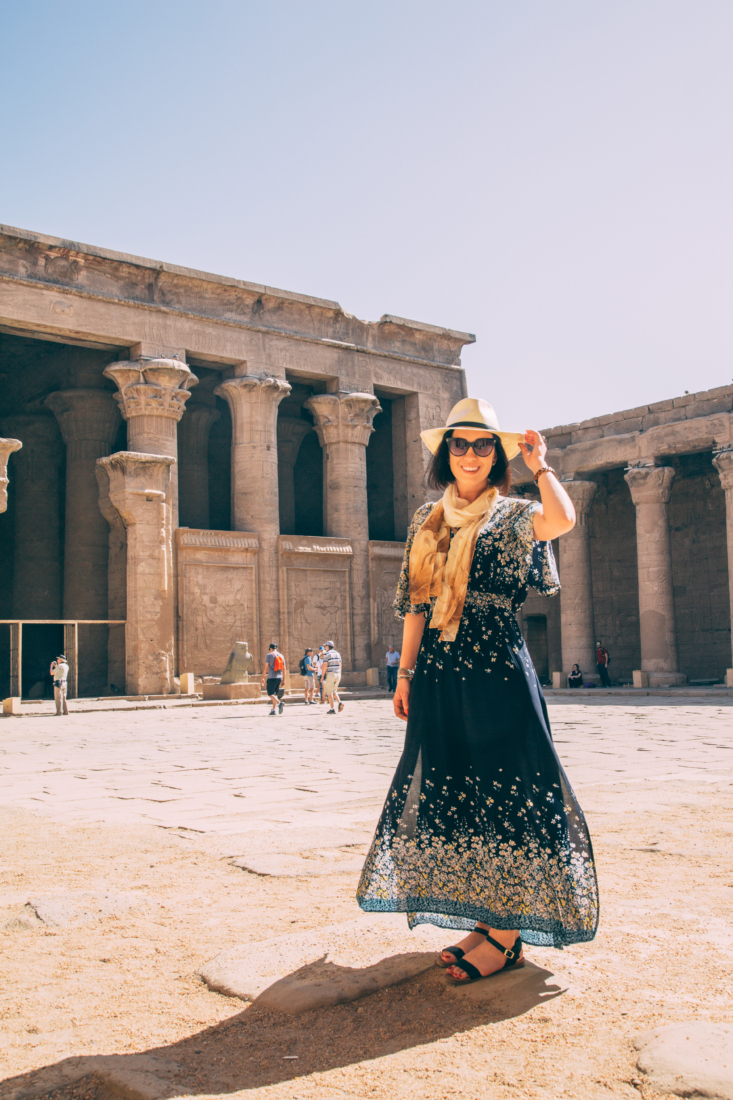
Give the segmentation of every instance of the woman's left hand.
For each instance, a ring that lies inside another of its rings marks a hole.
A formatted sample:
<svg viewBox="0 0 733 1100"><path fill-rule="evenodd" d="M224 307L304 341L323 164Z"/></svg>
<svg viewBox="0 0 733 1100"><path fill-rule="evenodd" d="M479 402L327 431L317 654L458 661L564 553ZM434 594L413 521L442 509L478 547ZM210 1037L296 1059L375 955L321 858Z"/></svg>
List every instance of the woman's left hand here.
<svg viewBox="0 0 733 1100"><path fill-rule="evenodd" d="M526 430L524 437L524 442L519 444L525 463L531 472L534 474L540 469L547 465L546 457L547 449L547 445L544 439L540 433L534 430Z"/></svg>

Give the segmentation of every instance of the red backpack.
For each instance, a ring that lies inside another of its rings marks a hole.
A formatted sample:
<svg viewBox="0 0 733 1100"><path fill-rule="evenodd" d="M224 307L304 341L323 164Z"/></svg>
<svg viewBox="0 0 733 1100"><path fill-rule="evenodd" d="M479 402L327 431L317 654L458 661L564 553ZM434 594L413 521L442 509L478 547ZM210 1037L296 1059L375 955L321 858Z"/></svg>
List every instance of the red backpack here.
<svg viewBox="0 0 733 1100"><path fill-rule="evenodd" d="M285 666L284 663L284 659L281 654L277 653L275 656L274 667L275 672L284 671Z"/></svg>

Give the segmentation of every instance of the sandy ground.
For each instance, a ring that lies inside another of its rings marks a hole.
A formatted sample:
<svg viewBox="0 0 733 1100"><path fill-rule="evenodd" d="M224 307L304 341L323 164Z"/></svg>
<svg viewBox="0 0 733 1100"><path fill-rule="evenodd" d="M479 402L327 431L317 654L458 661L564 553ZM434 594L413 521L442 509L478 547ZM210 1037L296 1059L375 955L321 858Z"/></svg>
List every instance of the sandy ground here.
<svg viewBox="0 0 733 1100"><path fill-rule="evenodd" d="M729 708L688 706L683 726L716 750L705 775L672 763L663 777L629 778L629 754L645 749L628 738L665 708L561 707L571 718L553 723L576 748L599 723L625 730L605 783L573 777L592 829L601 887L602 920L596 941L561 952L529 948L526 955L547 974L543 983L519 983L514 997L509 974L501 979L501 995L493 995L491 981L466 990L449 990L439 968L353 1003L291 1017L213 993L194 975L197 968L224 948L251 941L255 961L258 941L357 917L355 872L305 879L261 877L232 865L247 838L144 824L63 822L3 799L0 912L3 981L0 990L0 1098L53 1093L64 1100L102 1100L110 1086L94 1076L60 1089L59 1069L86 1055L118 1055L120 1064L148 1068L147 1089L128 1087L128 1096L241 1094L266 1098L549 1098L659 1098L634 1067L633 1035L660 1025L693 1020L725 1021L730 1018L730 965L733 954L733 779L722 763L733 746ZM88 913L69 927L14 927L30 898L112 894L110 913ZM302 852L297 835L290 835L291 849ZM349 859L362 846L342 846ZM384 754L392 764L398 742Z"/></svg>

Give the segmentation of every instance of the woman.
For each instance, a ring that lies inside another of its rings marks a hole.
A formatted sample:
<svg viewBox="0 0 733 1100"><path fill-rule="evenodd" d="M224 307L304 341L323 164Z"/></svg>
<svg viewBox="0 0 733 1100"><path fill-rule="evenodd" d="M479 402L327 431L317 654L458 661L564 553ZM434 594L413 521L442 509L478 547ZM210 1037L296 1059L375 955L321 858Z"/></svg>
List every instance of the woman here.
<svg viewBox="0 0 733 1100"><path fill-rule="evenodd" d="M568 686L571 688L581 688L583 684L583 676L578 664L575 662L568 677Z"/></svg>
<svg viewBox="0 0 733 1100"><path fill-rule="evenodd" d="M432 455L428 484L444 491L442 500L419 507L410 526L395 607L405 626L394 709L407 723L406 743L359 883L358 902L366 911L405 911L411 927L422 922L471 932L442 953L437 961L453 984L466 984L523 962L522 942L560 947L595 937L599 897L587 826L554 749L542 690L514 615L526 597L528 585L548 596L560 590L550 541L574 527L573 504L545 460L546 443L538 432L502 433L489 403L466 398L453 407L446 426L421 433ZM541 503L507 497L510 481L509 460L521 452L540 489Z"/></svg>

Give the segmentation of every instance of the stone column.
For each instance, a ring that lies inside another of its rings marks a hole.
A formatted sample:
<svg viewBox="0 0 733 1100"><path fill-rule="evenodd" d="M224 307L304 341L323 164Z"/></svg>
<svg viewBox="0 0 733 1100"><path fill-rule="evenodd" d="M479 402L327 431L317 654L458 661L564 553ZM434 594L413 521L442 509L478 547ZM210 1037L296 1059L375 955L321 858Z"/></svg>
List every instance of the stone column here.
<svg viewBox="0 0 733 1100"><path fill-rule="evenodd" d="M277 425L278 473L280 530L284 534L295 534L295 496L294 471L299 450L304 438L312 429L308 421L287 417L278 417Z"/></svg>
<svg viewBox="0 0 733 1100"><path fill-rule="evenodd" d="M201 404L189 405L178 427L179 453L178 473L179 493L179 522L181 526L200 529L208 529L210 524L208 444L211 427L220 417L220 413L216 408Z"/></svg>
<svg viewBox="0 0 733 1100"><path fill-rule="evenodd" d="M305 403L313 414L324 458L324 526L326 535L350 539L352 547L351 583L354 654L354 668L360 672L372 666L371 645L368 543L369 537L366 462L366 448L373 430L372 421L381 410L377 397L367 393L315 395Z"/></svg>
<svg viewBox="0 0 733 1100"><path fill-rule="evenodd" d="M123 417L128 423L128 451L168 456L175 461L171 469L170 486L173 529L178 526L177 429L192 387L199 381L184 363L176 359L142 359L112 363L103 371L104 375L115 382L120 392L115 395Z"/></svg>
<svg viewBox="0 0 733 1100"><path fill-rule="evenodd" d="M56 416L66 447L66 476L63 617L67 619L104 619L108 617L108 527L98 505L99 492L96 475L96 460L109 455L120 424L120 416L112 395L104 390L77 390L53 392L44 402ZM79 636L78 671L79 695L98 695L106 692L108 682L107 667L107 627L80 627Z"/></svg>
<svg viewBox="0 0 733 1100"><path fill-rule="evenodd" d="M105 468L97 464L96 472L99 489L99 507L102 515L109 525L108 546L108 598L107 619L125 621L126 615L127 538L125 524L109 496L109 475ZM107 646L108 680L111 692L126 694L125 643L125 625L109 626Z"/></svg>
<svg viewBox="0 0 733 1100"><path fill-rule="evenodd" d="M568 493L575 508L577 520L574 529L562 537L560 544L560 569L562 588L560 599L563 685L574 663L578 663L585 678L597 682L595 634L588 517L596 489L594 481L563 481L563 487Z"/></svg>
<svg viewBox="0 0 733 1100"><path fill-rule="evenodd" d="M172 510L169 504L170 480L175 461L172 457L134 453L127 451L99 459L97 465L105 471L109 480L108 497L126 527L127 545L126 647L126 692L131 695L166 694L170 692L174 670L174 595L171 522Z"/></svg>
<svg viewBox="0 0 733 1100"><path fill-rule="evenodd" d="M719 474L722 486L725 492L726 504L727 550L731 622L733 639L733 446L719 451L713 456L713 462ZM726 677L726 685L733 688L733 667L727 670Z"/></svg>
<svg viewBox="0 0 733 1100"><path fill-rule="evenodd" d="M673 588L671 549L668 514L668 506L675 472L672 467L651 466L628 469L625 475L636 511L637 557L638 561L640 638L641 642L641 672L647 674L649 686L666 686L685 682L686 677L679 672Z"/></svg>
<svg viewBox="0 0 733 1100"><path fill-rule="evenodd" d="M260 640L256 661L262 665L269 643L274 641L285 647L286 641L278 636L280 627L277 542L279 534L278 471L277 450L277 410L280 402L290 391L291 387L286 381L270 376L241 375L224 381L214 392L228 402L232 419L232 526L234 530L256 532L259 536L260 551L258 557Z"/></svg>
<svg viewBox="0 0 733 1100"><path fill-rule="evenodd" d="M22 443L20 440L5 438L0 438L0 513L7 511L7 488L9 481L7 474L7 465L10 454L15 452L22 448Z"/></svg>
<svg viewBox="0 0 733 1100"><path fill-rule="evenodd" d="M4 432L22 440L23 447L14 460L14 550L12 615L19 618L40 619L60 619L62 615L62 556L60 536L60 524L62 440L57 423L49 413L44 416L22 415L5 418L2 423Z"/></svg>

